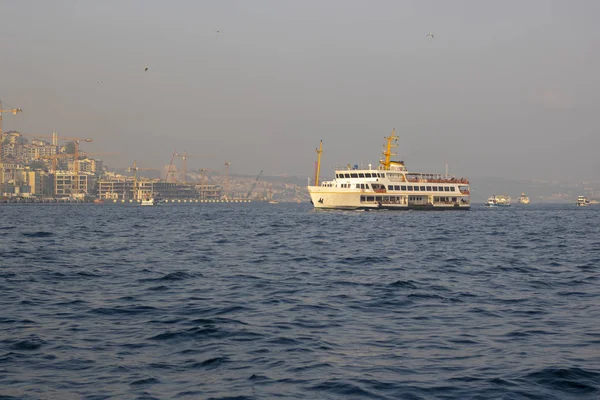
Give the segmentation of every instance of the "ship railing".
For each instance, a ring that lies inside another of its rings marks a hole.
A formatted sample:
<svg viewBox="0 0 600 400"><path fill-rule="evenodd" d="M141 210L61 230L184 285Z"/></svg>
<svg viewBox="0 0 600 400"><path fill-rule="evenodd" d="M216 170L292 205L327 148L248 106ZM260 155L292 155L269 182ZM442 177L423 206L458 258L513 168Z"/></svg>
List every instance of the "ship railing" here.
<svg viewBox="0 0 600 400"><path fill-rule="evenodd" d="M374 165L367 165L359 164L361 165L356 164L352 165L350 164L346 164L348 165L335 166L334 169L336 171L350 171L354 170L373 171L378 171L378 168L374 167L372 166Z"/></svg>
<svg viewBox="0 0 600 400"><path fill-rule="evenodd" d="M444 178L440 179L430 178L407 178L407 182L414 183L445 183L454 184L452 183L461 184L469 184L469 180L465 178Z"/></svg>

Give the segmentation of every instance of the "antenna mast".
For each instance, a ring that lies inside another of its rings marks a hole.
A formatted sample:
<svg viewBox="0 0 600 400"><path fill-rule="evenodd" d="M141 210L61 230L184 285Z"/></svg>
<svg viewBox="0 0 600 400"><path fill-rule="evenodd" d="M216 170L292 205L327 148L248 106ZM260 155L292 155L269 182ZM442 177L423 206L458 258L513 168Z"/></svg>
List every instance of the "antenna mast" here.
<svg viewBox="0 0 600 400"><path fill-rule="evenodd" d="M318 153L317 167L315 173L315 186L319 186L320 167L321 165L321 157L323 152L323 148L322 141L321 139L319 149L316 149L317 155Z"/></svg>
<svg viewBox="0 0 600 400"><path fill-rule="evenodd" d="M383 146L386 148L383 154L385 157L385 161L381 160L380 163L384 168L384 170L389 170L391 163L391 156L397 155L396 153L392 153L392 148L397 148L398 136L395 135L395 128L393 128L391 135L385 138L387 141L387 145Z"/></svg>

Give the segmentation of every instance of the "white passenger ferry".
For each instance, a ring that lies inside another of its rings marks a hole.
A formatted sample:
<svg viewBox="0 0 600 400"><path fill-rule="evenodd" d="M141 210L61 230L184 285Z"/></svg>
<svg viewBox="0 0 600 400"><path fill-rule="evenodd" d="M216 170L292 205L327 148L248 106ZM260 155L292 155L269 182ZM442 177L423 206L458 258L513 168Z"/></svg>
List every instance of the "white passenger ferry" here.
<svg viewBox="0 0 600 400"><path fill-rule="evenodd" d="M386 137L387 141L386 149L382 154L386 157L380 161L380 165L374 169L370 166L366 169L349 166L335 169L335 178L330 181L319 182L322 148L322 142L317 150L318 156L315 185L307 187L313 206L318 209L390 209L397 210L420 209L425 210L470 209L470 189L469 180L441 174L409 172L403 161L391 161L391 157L395 155L392 150L396 145L398 139L394 130L390 136Z"/></svg>
<svg viewBox="0 0 600 400"><path fill-rule="evenodd" d="M525 205L530 203L530 200L528 196L523 192L522 191L521 195L518 200L520 204L525 204Z"/></svg>
<svg viewBox="0 0 600 400"><path fill-rule="evenodd" d="M587 198L588 197L582 196L578 196L576 203L577 206L588 206L590 203Z"/></svg>

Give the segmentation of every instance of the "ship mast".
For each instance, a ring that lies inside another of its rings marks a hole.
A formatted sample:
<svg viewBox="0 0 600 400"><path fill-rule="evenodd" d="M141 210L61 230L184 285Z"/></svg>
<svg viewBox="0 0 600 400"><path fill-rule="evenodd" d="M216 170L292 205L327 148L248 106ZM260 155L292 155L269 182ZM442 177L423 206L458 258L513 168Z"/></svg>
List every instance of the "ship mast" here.
<svg viewBox="0 0 600 400"><path fill-rule="evenodd" d="M392 153L392 149L397 147L398 136L395 135L395 128L393 128L391 135L385 138L387 141L387 145L383 146L386 148L383 154L385 157L385 161L380 159L380 164L384 166L384 170L389 170L391 163L391 156L397 155L396 153Z"/></svg>
<svg viewBox="0 0 600 400"><path fill-rule="evenodd" d="M316 151L318 155L317 165L315 173L315 186L319 186L320 167L321 165L321 157L323 150L322 141L321 139L319 149L316 149Z"/></svg>

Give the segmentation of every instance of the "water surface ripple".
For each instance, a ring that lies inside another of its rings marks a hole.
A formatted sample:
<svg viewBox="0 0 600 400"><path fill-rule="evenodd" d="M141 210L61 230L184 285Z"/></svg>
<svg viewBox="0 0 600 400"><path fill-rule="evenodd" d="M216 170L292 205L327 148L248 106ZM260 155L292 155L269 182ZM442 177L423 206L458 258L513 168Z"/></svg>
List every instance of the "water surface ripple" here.
<svg viewBox="0 0 600 400"><path fill-rule="evenodd" d="M252 203L146 207L82 205L9 205L0 207L0 399L76 398L203 399L541 399L600 398L600 207L536 206L491 210L476 206L469 212L314 212L308 205Z"/></svg>

